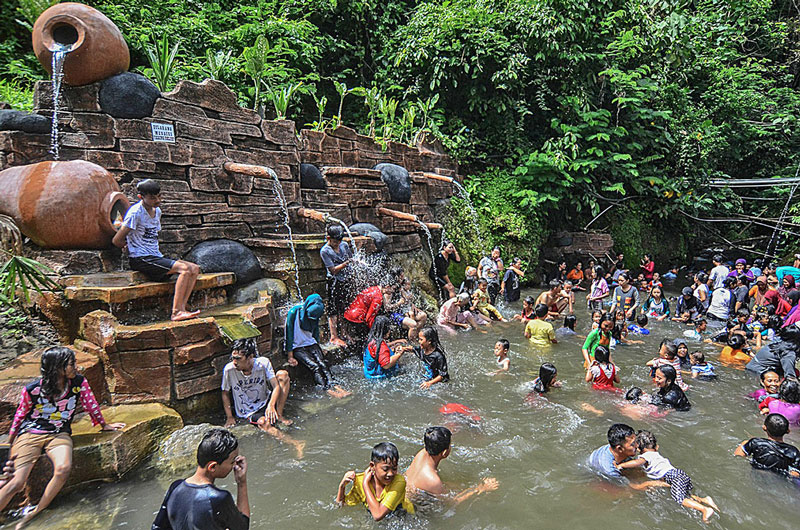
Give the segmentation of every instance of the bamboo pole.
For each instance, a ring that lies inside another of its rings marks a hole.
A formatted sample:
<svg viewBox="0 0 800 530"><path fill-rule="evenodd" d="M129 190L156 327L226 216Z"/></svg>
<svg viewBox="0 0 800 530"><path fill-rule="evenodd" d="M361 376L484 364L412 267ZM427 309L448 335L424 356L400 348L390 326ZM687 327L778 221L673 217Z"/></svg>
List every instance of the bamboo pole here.
<svg viewBox="0 0 800 530"><path fill-rule="evenodd" d="M270 167L237 163L228 161L223 164L223 168L230 173L239 173L255 177L270 178L274 178L274 172Z"/></svg>
<svg viewBox="0 0 800 530"><path fill-rule="evenodd" d="M430 230L440 230L443 228L441 224L437 223L429 223L421 221L416 215L398 211L382 207L377 208L378 213L385 215L412 222L425 224Z"/></svg>

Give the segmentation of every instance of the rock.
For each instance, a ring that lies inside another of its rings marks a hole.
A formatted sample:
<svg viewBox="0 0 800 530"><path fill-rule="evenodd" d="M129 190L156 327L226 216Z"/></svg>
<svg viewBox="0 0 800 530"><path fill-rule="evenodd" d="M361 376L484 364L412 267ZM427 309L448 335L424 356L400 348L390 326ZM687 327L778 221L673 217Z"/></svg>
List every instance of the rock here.
<svg viewBox="0 0 800 530"><path fill-rule="evenodd" d="M388 237L378 228L374 225L370 223L355 223L349 227L350 231L356 234L367 236L373 239L377 252L381 252L388 241Z"/></svg>
<svg viewBox="0 0 800 530"><path fill-rule="evenodd" d="M327 184L320 170L314 164L300 163L300 182L301 188L310 189L316 189L323 190L327 189Z"/></svg>
<svg viewBox="0 0 800 530"><path fill-rule="evenodd" d="M387 185L392 202L405 203L409 203L411 198L411 179L408 171L401 166L389 163L383 163L375 165L374 169L381 171L381 177L384 183Z"/></svg>
<svg viewBox="0 0 800 530"><path fill-rule="evenodd" d="M258 260L251 250L239 242L226 239L219 239L215 240L204 241L194 246L183 259L198 264L204 272L234 272L236 276L236 283L240 285L248 283L261 278L261 269Z"/></svg>
<svg viewBox="0 0 800 530"><path fill-rule="evenodd" d="M99 98L100 105L103 111L116 118L134 118L138 119L151 116L156 100L162 95L157 87L144 76L130 72L122 72L103 81L100 89Z"/></svg>
<svg viewBox="0 0 800 530"><path fill-rule="evenodd" d="M74 489L84 484L97 481L117 481L156 451L161 441L183 426L182 418L177 412L162 404L151 403L147 404L123 405L102 409L105 420L109 423L122 422L127 425L123 430L110 432L101 432L97 426L92 426L90 418L85 414L79 416L72 424L74 448L73 455L73 468L64 490ZM36 463L26 487L26 493L30 501L35 504L39 499L52 474L52 465L46 455L42 455Z"/></svg>
<svg viewBox="0 0 800 530"><path fill-rule="evenodd" d="M160 442L157 453L154 454L152 464L159 474L172 477L183 474L197 466L196 459L197 447L205 434L211 429L220 427L207 423L188 425L174 432ZM260 432L249 424L243 423L228 429L240 439Z"/></svg>
<svg viewBox="0 0 800 530"><path fill-rule="evenodd" d="M6 433L10 428L14 413L19 403L21 392L24 386L40 377L41 356L42 350L37 350L18 357L4 368L0 373L0 433ZM101 362L97 356L83 351L76 350L76 363L79 370L88 381L97 399L102 401L105 395L105 379Z"/></svg>
<svg viewBox="0 0 800 530"><path fill-rule="evenodd" d="M44 116L38 114L28 113L16 110L0 110L0 130L7 130L12 131L16 130L31 133L38 133L49 134L51 131L51 120Z"/></svg>
<svg viewBox="0 0 800 530"><path fill-rule="evenodd" d="M232 294L232 302L236 304L244 304L259 301L259 292L263 291L267 291L276 306L281 306L288 300L289 294L288 288L284 282L278 279L268 278L262 278L239 288Z"/></svg>

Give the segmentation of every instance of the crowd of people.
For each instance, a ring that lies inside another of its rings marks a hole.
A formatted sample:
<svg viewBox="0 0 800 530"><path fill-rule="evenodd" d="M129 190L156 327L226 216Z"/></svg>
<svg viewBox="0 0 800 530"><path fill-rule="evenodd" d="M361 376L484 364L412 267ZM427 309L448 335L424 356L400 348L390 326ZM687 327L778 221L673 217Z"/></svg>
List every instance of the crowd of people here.
<svg viewBox="0 0 800 530"><path fill-rule="evenodd" d="M287 310L283 349L288 367L306 370L315 384L336 399L352 395L332 373L321 340L320 323L326 315L331 345L356 351L362 358L365 379L389 379L414 365L421 375L420 389L446 384L450 378L447 355L439 335L467 332L490 333L494 322L519 322L519 332L536 348L544 348L574 334L579 316L588 315L592 323L581 349L587 383L595 390L620 393L620 411L633 419L689 410L692 385L719 378L716 366L696 346L703 342L720 346L719 364L756 373L761 387L750 394L763 416L765 437L746 440L735 449L735 454L749 459L754 467L800 478L800 451L782 440L791 425L800 425L800 386L795 366L800 345L800 293L795 286L800 277L800 254L790 267L738 259L729 265L721 255L714 257L712 269L691 274L675 300L665 296L663 281L678 285L684 280L675 266L660 274L650 254L643 255L636 270L627 269L623 253L606 262L558 262L540 295L523 299L520 313L506 316L500 309L519 300L525 269L517 257L505 265L499 247L465 270L465 279L457 289L448 275L450 262L462 262L454 243L443 241L428 273L439 297L438 311L428 311L404 270L383 259L367 276L358 271L369 266L361 250L345 242L341 226L327 227L326 243L319 253L326 269L326 300L315 292ZM76 372L74 351L57 346L42 353L41 377L24 388L9 436L10 455L0 476L0 510L23 488L37 458L45 451L55 471L39 504L24 513L18 529L47 507L67 480L72 464L71 420L79 402L103 430L123 429L123 424L106 423L86 380ZM250 514L246 480L247 464L234 435L225 429L212 429L198 445L196 473L170 485L152 528L156 530L248 528ZM423 434L423 445L404 474L399 473L398 447L388 441L375 444L364 472L346 471L335 495L340 504L363 505L376 521L398 510L414 514L414 501L421 495L441 496L448 492L437 471L451 451L451 431L434 425ZM283 426L293 422L283 414L292 384L288 370L276 369L251 338L234 341L229 362L224 368L221 386L225 428L244 421L293 447L299 460L304 456L305 442L290 435ZM719 509L711 497L694 496L691 477L664 457L654 433L615 423L607 432L607 443L591 454L586 463L605 478L634 488L669 487L674 500L708 519ZM158 249L160 190L154 181L144 181L137 186L141 200L129 210L114 243L128 248L134 266L154 279L178 273L172 318L179 321L197 316L185 306L198 272L195 264L163 258ZM625 390L613 355L617 346L647 340L652 323L670 320L686 326L677 338L661 340L656 357L646 362L655 388L651 393L633 385ZM555 364L542 363L527 400L558 399L552 392L561 386ZM512 370L508 340L499 336L495 344L496 374ZM456 504L478 494L498 489L498 482L492 478L447 498ZM213 483L233 472L237 483L237 499ZM648 481L627 480L632 468L644 468ZM585 412L604 414L591 404L584 403Z"/></svg>

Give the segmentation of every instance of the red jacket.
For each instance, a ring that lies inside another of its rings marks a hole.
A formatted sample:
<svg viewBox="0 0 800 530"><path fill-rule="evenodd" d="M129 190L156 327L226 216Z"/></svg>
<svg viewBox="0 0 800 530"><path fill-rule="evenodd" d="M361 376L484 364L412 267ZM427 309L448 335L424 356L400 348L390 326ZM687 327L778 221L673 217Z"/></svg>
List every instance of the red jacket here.
<svg viewBox="0 0 800 530"><path fill-rule="evenodd" d="M380 286L373 286L359 293L355 299L347 309L344 314L344 318L353 323L363 323L371 327L383 303L383 294Z"/></svg>

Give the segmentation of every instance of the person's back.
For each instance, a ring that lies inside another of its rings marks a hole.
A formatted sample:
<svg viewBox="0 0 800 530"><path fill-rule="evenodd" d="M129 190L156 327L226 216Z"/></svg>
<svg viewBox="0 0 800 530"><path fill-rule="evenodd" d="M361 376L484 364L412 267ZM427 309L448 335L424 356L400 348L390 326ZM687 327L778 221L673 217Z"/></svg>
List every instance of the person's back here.
<svg viewBox="0 0 800 530"><path fill-rule="evenodd" d="M707 310L707 314L719 320L727 320L731 311L731 305L732 293L725 287L721 287L714 290L711 296L711 301Z"/></svg>
<svg viewBox="0 0 800 530"><path fill-rule="evenodd" d="M555 331L552 325L544 319L548 312L547 306L543 304L537 304L534 309L536 318L527 322L524 330L524 334L533 344L540 345L546 345L557 342L555 335Z"/></svg>

